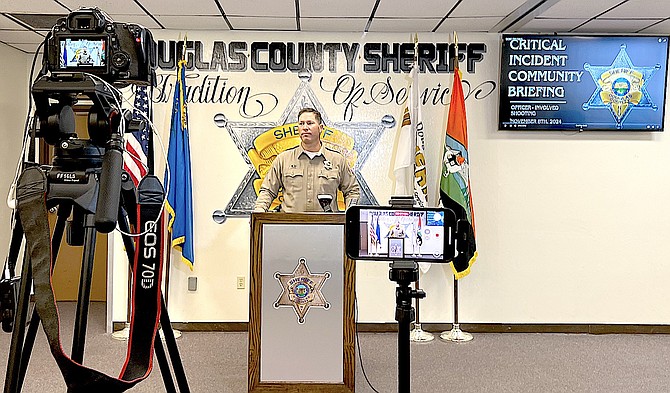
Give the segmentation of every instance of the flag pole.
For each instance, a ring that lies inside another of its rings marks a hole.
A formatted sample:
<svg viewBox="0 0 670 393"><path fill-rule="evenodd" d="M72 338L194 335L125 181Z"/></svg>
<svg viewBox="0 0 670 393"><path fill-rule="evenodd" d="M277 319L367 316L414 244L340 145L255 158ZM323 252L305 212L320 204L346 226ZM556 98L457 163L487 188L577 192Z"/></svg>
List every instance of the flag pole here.
<svg viewBox="0 0 670 393"><path fill-rule="evenodd" d="M165 262L164 275L164 286L165 292L164 297L166 309L168 309L169 305L169 287L171 263L171 259L172 242L170 241L166 243L167 252L166 253L167 257ZM185 54L187 46L187 34L185 34L183 39L182 48L179 59L175 59L178 62L185 59ZM179 335L175 337L179 337L181 334L179 331L175 330L175 334ZM175 82L175 84L178 83L178 78ZM168 219L164 220L167 224ZM162 213L167 215L167 212ZM177 63L177 70L179 66ZM176 90L176 84L175 87ZM167 161L166 164L167 167Z"/></svg>
<svg viewBox="0 0 670 393"><path fill-rule="evenodd" d="M129 261L128 268L128 273L127 277L128 281L127 286L127 312L126 321L123 329L112 332L112 338L122 341L125 341L129 339L130 331L130 323L132 315L132 300L133 270L133 261ZM148 174L153 174L153 142L151 132L149 132L149 136L147 160L147 166ZM147 112L147 114L153 122L152 113L153 111L151 105L151 92L148 97L149 97L147 104L149 105ZM138 85L135 85L135 94L138 94Z"/></svg>
<svg viewBox="0 0 670 393"><path fill-rule="evenodd" d="M416 319L414 323L413 328L410 332L410 341L415 342L429 342L435 339L433 334L422 329L420 315L420 302L418 297L415 298ZM414 62L413 67L418 67L418 34L414 32ZM420 104L418 98L420 98L415 96L412 110L414 114L418 113L416 107ZM415 290L420 290L420 283L421 269L419 269L419 273L415 282ZM416 137L412 138L414 148L411 150L416 151ZM419 119L411 119L414 128ZM418 92L417 86L411 86L414 91ZM418 82L412 79L412 85ZM410 239L414 242L416 239Z"/></svg>
<svg viewBox="0 0 670 393"><path fill-rule="evenodd" d="M440 334L440 338L446 341L457 342L466 342L472 340L473 338L472 334L462 331L460 327L458 316L458 279L454 276L453 282L454 314L454 322L450 331L445 331Z"/></svg>
<svg viewBox="0 0 670 393"><path fill-rule="evenodd" d="M454 316L454 321L451 330L440 333L440 338L446 341L457 342L466 342L472 340L473 338L472 334L462 331L460 328L458 313L458 280L454 274L453 281ZM455 51L454 62L457 64L459 57L458 46L458 40L456 32L454 32L454 42L455 46L454 53ZM455 71L458 72L457 67L455 67Z"/></svg>
<svg viewBox="0 0 670 393"><path fill-rule="evenodd" d="M167 257L165 261L164 278L164 291L165 289L164 298L166 312L169 308L169 291L170 277L172 254L172 242L170 238L166 243L167 251L166 253ZM187 33L186 32L183 39L182 50L180 56L177 62L185 60L185 55L187 47ZM181 331L173 328L170 326L174 335L175 339L179 339L182 335ZM163 341L165 339L162 329L160 332L161 338ZM167 215L168 213L164 210L163 214ZM177 69L179 69L179 64L177 64ZM168 219L164 220L167 224ZM177 81L174 83L178 83L178 79ZM166 161L166 167L168 164Z"/></svg>
<svg viewBox="0 0 670 393"><path fill-rule="evenodd" d="M410 341L415 342L429 342L434 340L434 335L431 333L423 330L420 321L419 303L420 305L419 299L415 299L416 318L416 322L414 323L414 327L410 332ZM415 282L415 290L420 290L420 284L419 284L421 273L421 269L419 269L419 273Z"/></svg>

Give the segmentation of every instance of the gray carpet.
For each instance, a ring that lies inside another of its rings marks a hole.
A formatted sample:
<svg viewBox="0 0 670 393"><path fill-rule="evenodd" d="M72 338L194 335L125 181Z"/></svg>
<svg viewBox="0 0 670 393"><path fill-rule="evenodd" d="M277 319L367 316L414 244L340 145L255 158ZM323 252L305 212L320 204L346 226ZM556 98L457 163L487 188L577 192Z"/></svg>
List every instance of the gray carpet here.
<svg viewBox="0 0 670 393"><path fill-rule="evenodd" d="M498 393L633 392L670 393L670 335L611 335L490 333L476 335L472 342L457 344L438 340L424 344L412 344L411 370L412 374L411 386L414 393L456 392L461 393ZM213 333L185 332L178 342L191 392L247 392L247 333ZM363 365L372 385L381 393L397 392L397 335L387 333L361 333L359 337ZM84 363L112 375L118 374L125 356L126 344L104 333L104 304L93 304L91 308ZM22 392L65 392L62 378L49 352L44 335L40 329ZM165 391L158 367L154 362L156 368L149 378L129 391L133 393ZM65 349L69 353L73 307L65 303L61 308ZM4 379L11 334L0 333L0 368ZM357 356L356 375L356 392L372 392L361 371L361 363Z"/></svg>

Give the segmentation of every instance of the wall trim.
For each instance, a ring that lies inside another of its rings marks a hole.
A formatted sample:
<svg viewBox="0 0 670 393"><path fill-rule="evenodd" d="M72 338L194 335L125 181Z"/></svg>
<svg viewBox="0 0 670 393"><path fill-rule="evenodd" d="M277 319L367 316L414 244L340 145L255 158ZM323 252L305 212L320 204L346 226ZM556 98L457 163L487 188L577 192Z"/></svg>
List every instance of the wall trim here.
<svg viewBox="0 0 670 393"><path fill-rule="evenodd" d="M464 331L472 333L557 333L580 334L670 334L670 325L632 324L508 324L486 323L464 323L459 326ZM173 329L185 332L248 332L248 322L172 322ZM397 332L397 323L356 323L357 331L363 333L386 333ZM452 323L422 323L422 329L434 333L440 333L452 329ZM113 322L114 331L123 329L126 322Z"/></svg>

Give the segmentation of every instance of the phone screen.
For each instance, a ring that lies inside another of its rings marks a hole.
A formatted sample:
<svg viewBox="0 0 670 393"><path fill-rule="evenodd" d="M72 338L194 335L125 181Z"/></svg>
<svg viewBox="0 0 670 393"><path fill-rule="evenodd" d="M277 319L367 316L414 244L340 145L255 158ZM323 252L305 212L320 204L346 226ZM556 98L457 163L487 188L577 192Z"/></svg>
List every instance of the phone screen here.
<svg viewBox="0 0 670 393"><path fill-rule="evenodd" d="M355 259L394 260L422 260L436 262L449 262L453 255L453 236L455 224L455 218L452 211L438 208L423 208L399 209L388 207L376 207L354 206L347 210L346 228L347 232L347 254Z"/></svg>

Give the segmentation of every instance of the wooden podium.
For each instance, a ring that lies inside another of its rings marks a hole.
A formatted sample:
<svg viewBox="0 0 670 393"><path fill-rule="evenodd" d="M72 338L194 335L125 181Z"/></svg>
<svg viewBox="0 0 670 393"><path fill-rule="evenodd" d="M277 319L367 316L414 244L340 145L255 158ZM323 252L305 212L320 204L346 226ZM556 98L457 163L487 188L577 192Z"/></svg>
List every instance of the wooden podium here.
<svg viewBox="0 0 670 393"><path fill-rule="evenodd" d="M344 214L300 213L253 213L251 217L251 252L248 387L248 392L354 392L355 353L354 298L355 274L354 261L346 257L344 250Z"/></svg>

